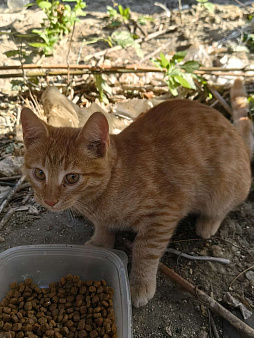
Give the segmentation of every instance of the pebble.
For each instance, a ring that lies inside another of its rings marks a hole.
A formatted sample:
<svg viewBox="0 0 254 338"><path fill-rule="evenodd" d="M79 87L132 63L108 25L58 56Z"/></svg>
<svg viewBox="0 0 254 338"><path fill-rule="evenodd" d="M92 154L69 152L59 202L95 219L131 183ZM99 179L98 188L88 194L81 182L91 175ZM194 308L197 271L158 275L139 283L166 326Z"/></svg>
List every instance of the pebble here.
<svg viewBox="0 0 254 338"><path fill-rule="evenodd" d="M5 240L1 235L0 237L0 243L6 242L5 241Z"/></svg>
<svg viewBox="0 0 254 338"><path fill-rule="evenodd" d="M254 271L247 271L246 274L247 279L250 281L253 286L254 286Z"/></svg>
<svg viewBox="0 0 254 338"><path fill-rule="evenodd" d="M222 249L219 245L213 245L211 248L213 256L216 257L223 257L224 255Z"/></svg>

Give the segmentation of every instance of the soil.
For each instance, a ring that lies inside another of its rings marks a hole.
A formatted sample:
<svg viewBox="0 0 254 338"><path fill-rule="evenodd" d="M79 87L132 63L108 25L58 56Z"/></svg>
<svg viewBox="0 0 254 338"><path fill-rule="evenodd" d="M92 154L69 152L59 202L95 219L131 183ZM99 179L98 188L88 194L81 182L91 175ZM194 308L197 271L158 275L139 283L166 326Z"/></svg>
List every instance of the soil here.
<svg viewBox="0 0 254 338"><path fill-rule="evenodd" d="M254 188L253 186L246 202L227 216L216 236L208 240L197 238L194 230L195 216L190 216L181 222L170 246L182 252L195 255L221 257L230 259L230 264L226 265L214 262L190 260L165 253L162 262L199 287L227 307L223 301L225 294L229 292L246 304L254 305L254 279L245 273L241 274L229 288L234 278L254 264L254 234L253 229L254 221ZM198 9L194 6L183 10L181 23L178 11L173 11L171 17L157 16L164 11L159 7L154 5L154 1L124 1L120 3L131 8L134 18L141 14L153 15L154 21L148 22L144 29L148 34L157 29L159 24L165 27L176 26L173 30L151 41L142 43L142 47L145 56L149 55L160 46L163 53L170 55L177 50L186 49L197 40L207 48L229 35L232 31L242 28L246 23L247 9L237 5L236 1L210 1L224 6L216 5L216 10L214 14ZM133 309L133 330L134 338L180 337L193 338L208 338L210 327L209 316L205 305L182 290L159 272L157 280L158 285L156 295L145 308ZM49 243L82 244L89 239L93 231L91 223L79 216L64 212L56 214L47 211L35 203L33 198L30 194L25 203L30 208L28 212L16 212L10 220L0 232L0 251L16 246ZM84 63L87 56L109 47L105 42L89 45L82 45L82 39L90 40L95 37L106 37L111 34L106 17L106 5L112 5L111 1L100 0L96 1L87 1L87 16L76 25L69 57L70 63L76 63L80 53L80 63ZM32 9L10 14L3 5L0 14L1 29L24 33L39 27L44 13ZM55 49L54 56L43 58L34 51L26 61L27 63L52 64L66 63L70 36L65 36ZM9 79L0 80L0 87L6 103L12 103L7 108L0 105L0 116L5 116L6 112L11 112L15 121L20 101ZM106 55L106 61L117 65L138 63L139 59L133 47ZM19 58L10 59L3 52L17 48L18 42L5 35L0 35L1 44L0 65L12 65L21 63ZM226 52L218 52L209 56L210 65L220 65L220 60L227 55L236 55L241 62L249 64L254 55L241 51L233 53L232 48ZM240 333L233 332L219 317L214 316L218 332L220 337L242 337ZM10 206L19 206L31 191L26 189L18 193ZM124 238L133 239L133 234L125 233L119 235L118 248L123 249L122 244ZM178 7L178 0L164 2L169 9ZM11 141L9 133L9 141L0 147L1 153L5 152ZM196 4L196 1L182 1L183 8L187 5ZM96 64L95 60L91 59L90 64ZM45 85L45 81L41 80L40 84ZM57 77L54 81L63 81ZM144 63L151 65L147 59ZM223 110L218 104L216 108ZM3 134L1 140L6 140ZM7 152L12 153L13 148Z"/></svg>

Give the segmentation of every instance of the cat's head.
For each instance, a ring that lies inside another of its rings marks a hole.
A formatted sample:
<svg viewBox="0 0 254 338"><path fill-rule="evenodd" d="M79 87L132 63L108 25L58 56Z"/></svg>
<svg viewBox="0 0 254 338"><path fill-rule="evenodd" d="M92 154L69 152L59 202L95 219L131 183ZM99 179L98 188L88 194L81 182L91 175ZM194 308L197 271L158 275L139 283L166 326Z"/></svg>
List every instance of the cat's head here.
<svg viewBox="0 0 254 338"><path fill-rule="evenodd" d="M99 113L94 113L89 119L83 128L69 128L65 127L59 128L53 127L40 120L29 108L23 108L21 114L21 119L25 148L25 156L24 173L34 188L35 198L37 202L52 211L60 211L74 206L82 210L80 199L84 203L89 202L97 197L105 188L108 182L110 176L109 135L109 129L107 120L103 114Z"/></svg>

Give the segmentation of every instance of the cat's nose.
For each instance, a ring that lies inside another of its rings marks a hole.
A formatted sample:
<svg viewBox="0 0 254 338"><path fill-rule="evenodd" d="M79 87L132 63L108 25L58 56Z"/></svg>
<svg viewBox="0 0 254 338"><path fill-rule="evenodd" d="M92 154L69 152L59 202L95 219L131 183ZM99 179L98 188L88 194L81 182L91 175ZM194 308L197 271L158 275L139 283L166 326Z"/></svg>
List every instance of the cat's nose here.
<svg viewBox="0 0 254 338"><path fill-rule="evenodd" d="M52 207L58 203L58 201L50 201L44 200L44 202L48 205Z"/></svg>

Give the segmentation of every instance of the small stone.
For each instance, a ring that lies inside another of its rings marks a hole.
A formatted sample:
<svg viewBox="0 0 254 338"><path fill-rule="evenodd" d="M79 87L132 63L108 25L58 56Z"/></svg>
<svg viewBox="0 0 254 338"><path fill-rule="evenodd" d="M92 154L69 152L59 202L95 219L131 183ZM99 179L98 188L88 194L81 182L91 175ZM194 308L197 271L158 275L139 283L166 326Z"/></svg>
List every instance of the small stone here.
<svg viewBox="0 0 254 338"><path fill-rule="evenodd" d="M0 237L0 243L6 242L5 241L5 240L1 235Z"/></svg>
<svg viewBox="0 0 254 338"><path fill-rule="evenodd" d="M248 279L253 286L254 286L254 271L247 271L246 274L247 279Z"/></svg>
<svg viewBox="0 0 254 338"><path fill-rule="evenodd" d="M211 248L213 256L216 257L223 257L223 255L222 248L218 245L213 245Z"/></svg>

